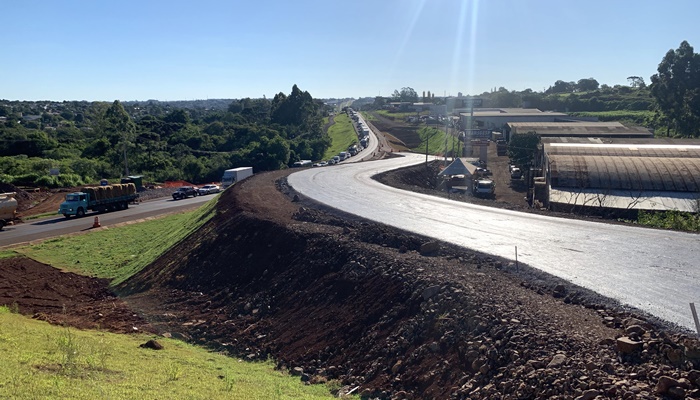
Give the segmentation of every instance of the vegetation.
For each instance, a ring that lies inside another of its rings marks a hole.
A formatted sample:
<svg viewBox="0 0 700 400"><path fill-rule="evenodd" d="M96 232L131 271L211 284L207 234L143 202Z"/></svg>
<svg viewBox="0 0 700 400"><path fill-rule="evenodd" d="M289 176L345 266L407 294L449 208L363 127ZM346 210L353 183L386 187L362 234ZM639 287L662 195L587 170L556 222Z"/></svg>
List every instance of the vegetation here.
<svg viewBox="0 0 700 400"><path fill-rule="evenodd" d="M638 216L637 223L641 225L658 228L700 232L700 213L696 212L694 213L682 212L675 210L669 210L671 211L658 212L640 211Z"/></svg>
<svg viewBox="0 0 700 400"><path fill-rule="evenodd" d="M414 89L409 87L405 87L400 90L395 90L392 95L392 101L399 102L418 102L418 95Z"/></svg>
<svg viewBox="0 0 700 400"><path fill-rule="evenodd" d="M334 119L335 123L328 128L328 134L331 140L331 147L328 148L323 156L324 161L325 160L329 159L336 155L340 152L345 151L352 145L358 142L356 133L352 124L352 121L346 113L335 115Z"/></svg>
<svg viewBox="0 0 700 400"><path fill-rule="evenodd" d="M95 331L83 331L52 325L13 313L6 307L0 307L0 351L3 355L3 367L0 371L0 398L25 399L49 398L92 399L98 398L121 399L224 399L265 399L288 398L321 399L332 398L327 387L319 385L301 385L298 380L274 369L272 363L242 363L236 359L209 352L179 341L162 338L156 339L164 346L164 350L156 351L138 347L151 338L144 335L121 335Z"/></svg>
<svg viewBox="0 0 700 400"><path fill-rule="evenodd" d="M529 132L525 134L517 134L512 136L508 144L508 155L512 163L523 171L528 171L533 163L538 144L540 139L536 132Z"/></svg>
<svg viewBox="0 0 700 400"><path fill-rule="evenodd" d="M628 110L617 110L619 111L575 112L570 115L577 117L595 117L602 121L616 121L636 125L650 125L654 119L654 111Z"/></svg>
<svg viewBox="0 0 700 400"><path fill-rule="evenodd" d="M700 136L700 91L700 54L695 53L692 46L684 40L676 50L669 50L664 57L658 67L658 73L651 76L651 94L656 101L657 117L658 123L665 125L669 134L672 128L679 135L696 137Z"/></svg>
<svg viewBox="0 0 700 400"><path fill-rule="evenodd" d="M423 126L417 131L421 139L421 145L410 150L420 153L426 153L426 141L427 143L427 153L433 155L443 155L447 153L451 153L455 148L455 152L459 152L459 150L462 145L458 138L452 135L448 135L446 140L446 135L444 127L441 129L439 128Z"/></svg>
<svg viewBox="0 0 700 400"><path fill-rule="evenodd" d="M57 237L34 245L17 248L15 251L36 260L61 269L84 275L110 279L113 286L121 283L151 263L163 253L195 231L214 215L217 196L195 211L170 215L165 217L140 223L102 230L83 235Z"/></svg>
<svg viewBox="0 0 700 400"><path fill-rule="evenodd" d="M281 169L300 159L320 159L330 145L330 139L322 130L322 119L329 109L294 85L290 94L279 93L272 99L244 99L231 101L227 108L204 109L200 108L189 109L173 108L154 101L123 103L116 101L110 104L101 102L34 102L0 101L0 183L53 187L62 186L75 186L130 174L144 175L147 181L186 180L195 183L216 181L227 168L244 165L251 166L257 171ZM49 176L49 169L58 169L61 175Z"/></svg>

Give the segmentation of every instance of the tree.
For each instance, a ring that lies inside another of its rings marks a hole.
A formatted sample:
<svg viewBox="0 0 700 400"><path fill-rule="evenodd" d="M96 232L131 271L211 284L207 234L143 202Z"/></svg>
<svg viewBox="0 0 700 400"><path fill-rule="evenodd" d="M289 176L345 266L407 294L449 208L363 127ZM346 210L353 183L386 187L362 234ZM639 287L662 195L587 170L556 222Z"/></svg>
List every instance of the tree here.
<svg viewBox="0 0 700 400"><path fill-rule="evenodd" d="M634 88L638 88L642 89L646 87L646 86L645 82L643 78L638 76L630 76L626 78L629 82L631 87Z"/></svg>
<svg viewBox="0 0 700 400"><path fill-rule="evenodd" d="M669 116L670 122L675 125L676 133L684 135L698 136L698 127L700 123L700 55L694 52L693 48L687 41L683 41L675 51L672 49L667 52L658 67L658 73L651 77L651 94L656 100L660 111Z"/></svg>
<svg viewBox="0 0 700 400"><path fill-rule="evenodd" d="M553 84L555 85L551 87L545 92L548 93L569 93L573 92L576 86L577 85L573 82L566 82L562 80L558 80Z"/></svg>
<svg viewBox="0 0 700 400"><path fill-rule="evenodd" d="M135 135L136 127L131 118L122 105L119 100L115 100L109 108L105 112L102 122L102 128L104 133L109 137L112 142L116 141L118 146L123 149L123 154L125 175L129 175L127 152L127 148L133 145Z"/></svg>
<svg viewBox="0 0 700 400"><path fill-rule="evenodd" d="M402 91L394 90L392 97L393 101L407 102L411 102L413 103L418 102L418 95L416 91L412 88L408 87L405 87L400 90ZM428 92L428 97L430 97L430 92Z"/></svg>
<svg viewBox="0 0 700 400"><path fill-rule="evenodd" d="M598 81L593 78L588 78L586 79L581 79L577 82L576 86L576 90L580 92L594 91L599 89L599 85Z"/></svg>
<svg viewBox="0 0 700 400"><path fill-rule="evenodd" d="M511 160L511 163L515 165L524 171L529 170L535 155L540 139L539 135L535 131L531 131L525 134L516 134L511 136L508 148L508 155Z"/></svg>

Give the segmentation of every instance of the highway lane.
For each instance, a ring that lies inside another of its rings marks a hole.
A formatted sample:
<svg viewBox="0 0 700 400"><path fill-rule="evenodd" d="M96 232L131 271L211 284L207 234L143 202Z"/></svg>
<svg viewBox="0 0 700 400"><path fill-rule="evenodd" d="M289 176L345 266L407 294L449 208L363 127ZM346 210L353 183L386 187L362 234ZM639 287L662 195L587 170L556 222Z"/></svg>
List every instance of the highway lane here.
<svg viewBox="0 0 700 400"><path fill-rule="evenodd" d="M66 219L61 215L34 220L6 227L0 233L0 247L42 239L67 234L89 230L94 222L94 217L98 215L101 226L110 226L121 223L159 215L198 207L205 202L214 198L214 195L201 196L175 201L170 198L166 198L146 201L136 205L130 205L129 209L125 210L100 214L96 213L88 213L86 217Z"/></svg>
<svg viewBox="0 0 700 400"><path fill-rule="evenodd" d="M391 188L371 179L372 175L389 170L424 162L426 157L412 154L386 160L340 165L331 168L311 169L291 174L288 179L289 184L303 195L341 210L389 225L504 258L513 259L517 245L519 260L531 266L684 327L695 330L689 307L690 302L700 303L700 235L544 216L470 204Z"/></svg>

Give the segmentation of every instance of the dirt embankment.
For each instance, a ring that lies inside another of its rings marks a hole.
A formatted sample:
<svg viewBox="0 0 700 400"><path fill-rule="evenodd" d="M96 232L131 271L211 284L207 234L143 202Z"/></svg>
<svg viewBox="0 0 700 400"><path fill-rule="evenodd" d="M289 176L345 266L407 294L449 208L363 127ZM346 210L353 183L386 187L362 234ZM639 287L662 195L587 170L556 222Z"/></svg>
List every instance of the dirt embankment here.
<svg viewBox="0 0 700 400"><path fill-rule="evenodd" d="M644 316L629 312L594 294L524 267L516 271L513 265L468 250L443 245L397 230L321 210L311 203L290 201L291 194L282 181L277 184L284 196L273 187L283 172L261 175L225 193L213 223L120 288L132 303L146 312L158 309L160 331L175 333L252 359L273 356L282 367L301 367L311 382L339 379L370 398L592 398L597 394L610 398L656 398L657 385L664 375L674 380L660 391L700 395L695 369L700 366L697 341L671 331Z"/></svg>
<svg viewBox="0 0 700 400"><path fill-rule="evenodd" d="M449 246L394 229L332 212L305 200L292 202L293 194L285 184L286 171L256 175L222 194L215 219L119 288L127 303L158 332L196 342L251 359L274 357L282 368L303 368L302 381L319 382L336 379L367 398L453 398L457 399L530 398L677 398L700 396L700 351L698 342L639 314L623 309L601 297L538 272L464 249Z"/></svg>

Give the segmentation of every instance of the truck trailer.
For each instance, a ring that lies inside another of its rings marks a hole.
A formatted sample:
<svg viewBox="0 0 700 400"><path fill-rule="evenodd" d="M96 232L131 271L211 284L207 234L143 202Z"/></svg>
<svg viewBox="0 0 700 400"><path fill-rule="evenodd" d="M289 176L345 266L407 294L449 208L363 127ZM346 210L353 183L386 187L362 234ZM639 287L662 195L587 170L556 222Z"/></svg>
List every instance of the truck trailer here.
<svg viewBox="0 0 700 400"><path fill-rule="evenodd" d="M67 218L73 216L82 217L89 211L103 212L127 209L129 204L135 202L139 197L134 183L129 183L125 184L116 184L103 186L89 187L82 188L80 192L70 193L66 195L66 199L60 206L58 213L63 215Z"/></svg>
<svg viewBox="0 0 700 400"><path fill-rule="evenodd" d="M252 167L238 167L240 168L229 169L224 171L222 178L222 189L226 189L227 187L232 185L240 181L253 175L253 171Z"/></svg>
<svg viewBox="0 0 700 400"><path fill-rule="evenodd" d="M6 225L13 222L16 218L17 201L15 198L16 192L9 192L0 194L0 231Z"/></svg>

